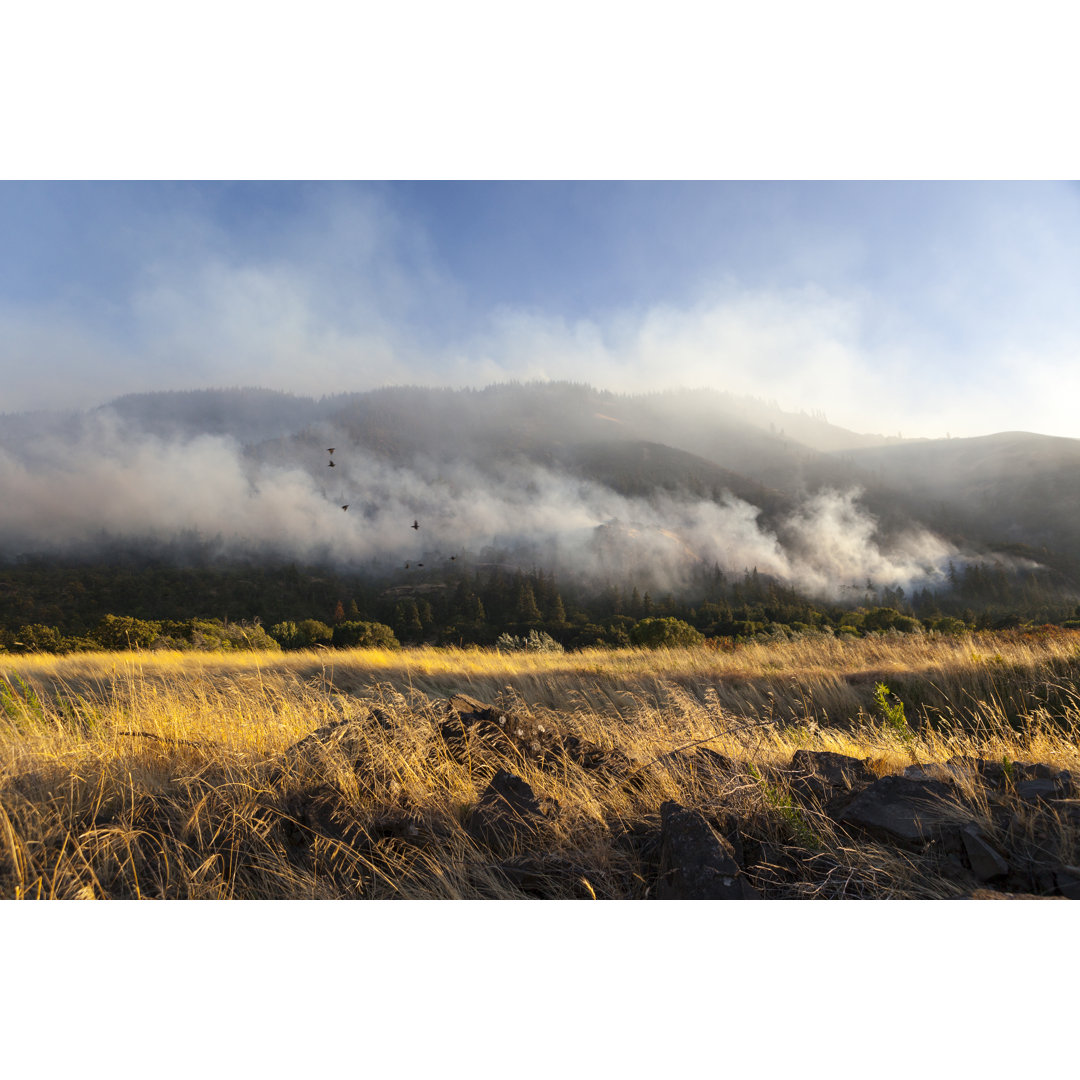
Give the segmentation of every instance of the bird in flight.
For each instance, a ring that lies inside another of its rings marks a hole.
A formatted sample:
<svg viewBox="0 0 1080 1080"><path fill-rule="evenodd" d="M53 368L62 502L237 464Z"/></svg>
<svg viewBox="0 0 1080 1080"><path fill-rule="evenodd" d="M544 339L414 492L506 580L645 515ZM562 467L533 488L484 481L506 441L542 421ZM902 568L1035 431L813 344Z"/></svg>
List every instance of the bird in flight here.
<svg viewBox="0 0 1080 1080"><path fill-rule="evenodd" d="M345 504L341 506L342 511L347 511L349 504Z"/></svg>
<svg viewBox="0 0 1080 1080"><path fill-rule="evenodd" d="M457 560L456 559L456 555L452 555L449 557L451 561Z"/></svg>
<svg viewBox="0 0 1080 1080"><path fill-rule="evenodd" d="M335 461L331 460L328 463L328 467L336 467Z"/></svg>
<svg viewBox="0 0 1080 1080"><path fill-rule="evenodd" d="M332 455L335 451L335 448L327 448L327 452Z"/></svg>
<svg viewBox="0 0 1080 1080"><path fill-rule="evenodd" d="M414 520L414 522L411 527L415 530L419 530L420 527L417 520Z"/></svg>

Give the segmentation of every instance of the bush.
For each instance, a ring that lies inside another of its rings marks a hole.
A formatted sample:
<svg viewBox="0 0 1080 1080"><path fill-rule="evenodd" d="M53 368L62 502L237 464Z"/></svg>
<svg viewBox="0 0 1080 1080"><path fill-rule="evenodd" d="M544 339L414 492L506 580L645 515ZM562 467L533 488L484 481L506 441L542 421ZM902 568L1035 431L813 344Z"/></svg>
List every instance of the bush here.
<svg viewBox="0 0 1080 1080"><path fill-rule="evenodd" d="M632 644L642 647L651 648L692 646L703 644L704 636L685 621L670 616L661 618L646 618L636 623L630 631L630 640Z"/></svg>
<svg viewBox="0 0 1080 1080"><path fill-rule="evenodd" d="M129 616L117 616L109 614L105 616L90 635L105 650L117 650L147 648L160 636L162 628L160 623L140 620Z"/></svg>
<svg viewBox="0 0 1080 1080"><path fill-rule="evenodd" d="M918 619L888 607L877 607L865 614L863 621L863 629L867 631L879 631L896 630L903 633L919 632L923 629L922 624Z"/></svg>
<svg viewBox="0 0 1080 1080"><path fill-rule="evenodd" d="M19 652L37 652L54 653L66 651L64 639L56 627L40 624L23 625L14 635L10 643L13 650Z"/></svg>
<svg viewBox="0 0 1080 1080"><path fill-rule="evenodd" d="M334 647L374 647L396 649L401 647L390 626L381 623L354 620L341 623L334 628L332 634L332 643Z"/></svg>
<svg viewBox="0 0 1080 1080"><path fill-rule="evenodd" d="M236 623L224 624L215 618L211 620L191 620L191 643L194 648L205 650L231 649L242 650L280 650L278 642L268 635L261 625L256 624Z"/></svg>
<svg viewBox="0 0 1080 1080"><path fill-rule="evenodd" d="M270 631L270 636L276 640L282 648L287 650L308 649L321 645L331 645L333 638L333 630L329 625L313 619L306 619L299 623L285 622L274 625Z"/></svg>

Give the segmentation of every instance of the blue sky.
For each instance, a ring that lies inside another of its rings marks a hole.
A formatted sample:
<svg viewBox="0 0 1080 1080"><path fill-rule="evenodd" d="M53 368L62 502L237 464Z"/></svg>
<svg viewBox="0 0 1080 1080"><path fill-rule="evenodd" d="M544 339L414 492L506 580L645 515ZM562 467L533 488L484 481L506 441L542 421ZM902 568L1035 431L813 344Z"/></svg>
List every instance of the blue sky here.
<svg viewBox="0 0 1080 1080"><path fill-rule="evenodd" d="M399 383L479 385L511 378L570 378L622 390L707 385L775 400L782 408L818 410L845 427L903 435L974 435L1013 428L1080 437L1074 406L1080 382L1080 187L1066 183L868 182L538 182L210 183L0 181L0 411L95 405L123 392L221 385L260 385L314 395Z"/></svg>

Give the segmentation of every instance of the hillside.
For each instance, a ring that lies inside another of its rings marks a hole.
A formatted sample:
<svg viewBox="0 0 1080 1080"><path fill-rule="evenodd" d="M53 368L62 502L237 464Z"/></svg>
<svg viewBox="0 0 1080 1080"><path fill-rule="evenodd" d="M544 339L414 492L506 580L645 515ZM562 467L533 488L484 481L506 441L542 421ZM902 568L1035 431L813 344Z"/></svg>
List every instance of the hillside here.
<svg viewBox="0 0 1080 1080"><path fill-rule="evenodd" d="M698 563L737 572L755 568L789 586L836 599L854 587L941 589L953 568L981 562L1011 572L1051 567L1063 596L1076 591L1080 564L1080 441L1017 433L939 441L890 439L847 431L813 415L784 413L769 404L705 390L623 395L572 383L501 384L477 390L400 387L312 399L251 388L129 395L90 412L0 417L0 491L9 510L0 524L0 551L6 558L79 552L119 542L163 551L186 535L231 557L264 555L387 569L438 557L496 549L526 568L536 565L577 577L611 578L613 562L595 557L602 529L622 529L625 573L657 572L678 589ZM407 531L413 521L423 521L422 535Z"/></svg>
<svg viewBox="0 0 1080 1080"><path fill-rule="evenodd" d="M1025 545L1053 561L1066 558L1074 567L1080 557L1080 441L1023 432L1006 432L978 438L917 441L844 451L836 457L867 475L870 486L891 488L911 504L921 503L923 520L935 528L979 538L991 546Z"/></svg>

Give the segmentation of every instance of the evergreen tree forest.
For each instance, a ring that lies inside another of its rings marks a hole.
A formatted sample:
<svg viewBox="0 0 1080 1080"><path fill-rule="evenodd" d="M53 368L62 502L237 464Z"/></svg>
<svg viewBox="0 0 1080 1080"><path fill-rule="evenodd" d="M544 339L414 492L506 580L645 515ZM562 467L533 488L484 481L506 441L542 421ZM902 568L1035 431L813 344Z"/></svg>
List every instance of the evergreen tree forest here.
<svg viewBox="0 0 1080 1080"><path fill-rule="evenodd" d="M716 567L700 568L678 591L654 595L643 583L631 579L607 585L559 579L551 572L496 562L462 564L449 571L405 570L389 577L293 563L175 565L134 554L92 563L25 558L0 566L0 651L22 653L128 648L253 649L418 645L576 648L637 645L647 647L712 642L720 647L743 641L819 632L856 636L877 633L957 632L1047 624L1080 626L1078 602L1045 572L1013 572L976 564L950 568L948 586L938 591L877 588L870 581L842 604L813 599L752 569L734 575Z"/></svg>

